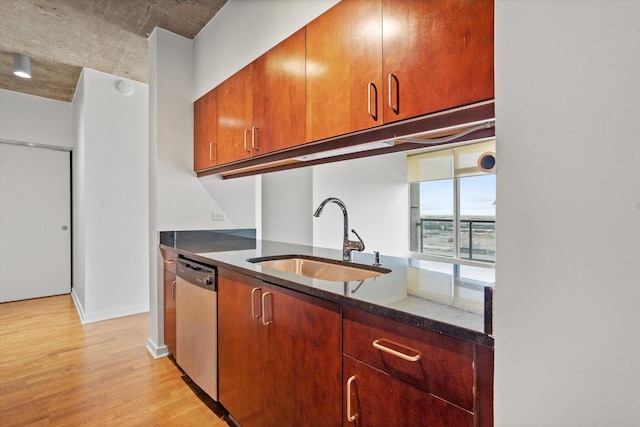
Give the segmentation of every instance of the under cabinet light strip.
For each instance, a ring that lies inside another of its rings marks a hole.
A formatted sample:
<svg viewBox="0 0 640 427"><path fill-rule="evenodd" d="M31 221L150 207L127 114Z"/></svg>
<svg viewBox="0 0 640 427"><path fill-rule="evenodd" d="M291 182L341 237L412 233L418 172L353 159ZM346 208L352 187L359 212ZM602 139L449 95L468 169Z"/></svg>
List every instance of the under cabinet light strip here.
<svg viewBox="0 0 640 427"><path fill-rule="evenodd" d="M413 143L429 145L446 143L462 137L482 129L495 128L495 118L470 127L468 127L462 131L448 136L439 138L423 139L408 137L397 138L393 141L400 142ZM448 129L439 129L430 133L440 133L454 128Z"/></svg>

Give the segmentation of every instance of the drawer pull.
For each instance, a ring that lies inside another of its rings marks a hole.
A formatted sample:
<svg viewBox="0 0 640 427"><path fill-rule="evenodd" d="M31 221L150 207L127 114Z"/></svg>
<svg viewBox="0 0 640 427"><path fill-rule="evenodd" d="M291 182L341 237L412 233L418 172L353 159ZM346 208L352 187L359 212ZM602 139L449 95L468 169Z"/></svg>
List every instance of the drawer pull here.
<svg viewBox="0 0 640 427"><path fill-rule="evenodd" d="M414 362L420 360L421 356L419 351L388 340L382 339L377 340L373 341L373 347L377 349L400 358L407 361ZM417 354L414 355L409 355L398 351L388 347L381 344L382 341L387 342L393 345L410 351Z"/></svg>
<svg viewBox="0 0 640 427"><path fill-rule="evenodd" d="M262 311L259 313L256 312L255 295L256 292L259 291L261 292L261 287L256 287L258 288L253 288L251 292L251 313L252 317L256 319L261 317L262 315Z"/></svg>
<svg viewBox="0 0 640 427"><path fill-rule="evenodd" d="M357 376L352 376L348 379L347 384L347 392L346 413L347 421L352 422L356 421L357 415L358 414L351 415L351 386L354 381L355 381L356 377Z"/></svg>
<svg viewBox="0 0 640 427"><path fill-rule="evenodd" d="M265 292L262 296L261 301L262 299L262 323L265 327L272 323L273 319L273 309L271 305L269 305L270 310L270 317L268 321L267 318L267 307L268 303L266 301L267 296L271 296L271 301L273 297L271 292Z"/></svg>

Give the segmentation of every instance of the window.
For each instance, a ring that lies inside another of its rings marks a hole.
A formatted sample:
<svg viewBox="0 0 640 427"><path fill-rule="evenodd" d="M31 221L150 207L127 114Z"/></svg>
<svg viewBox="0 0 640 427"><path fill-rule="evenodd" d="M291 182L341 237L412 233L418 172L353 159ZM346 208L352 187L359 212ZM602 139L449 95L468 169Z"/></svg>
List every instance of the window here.
<svg viewBox="0 0 640 427"><path fill-rule="evenodd" d="M410 194L410 250L416 254L464 260L470 263L494 263L496 242L495 224L496 220L495 207L495 175L484 171L478 164L478 159L485 153L495 153L495 139L458 146L453 148L434 150L408 157L408 175Z"/></svg>

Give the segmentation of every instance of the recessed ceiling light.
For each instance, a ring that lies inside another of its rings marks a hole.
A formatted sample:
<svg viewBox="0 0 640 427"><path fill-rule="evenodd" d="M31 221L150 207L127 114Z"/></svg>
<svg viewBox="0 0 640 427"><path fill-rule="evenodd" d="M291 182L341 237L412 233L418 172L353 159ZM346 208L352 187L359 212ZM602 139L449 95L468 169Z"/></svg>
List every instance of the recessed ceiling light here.
<svg viewBox="0 0 640 427"><path fill-rule="evenodd" d="M31 58L27 56L17 53L13 54L14 63L13 67L14 71L13 71L16 76L27 79L31 78Z"/></svg>

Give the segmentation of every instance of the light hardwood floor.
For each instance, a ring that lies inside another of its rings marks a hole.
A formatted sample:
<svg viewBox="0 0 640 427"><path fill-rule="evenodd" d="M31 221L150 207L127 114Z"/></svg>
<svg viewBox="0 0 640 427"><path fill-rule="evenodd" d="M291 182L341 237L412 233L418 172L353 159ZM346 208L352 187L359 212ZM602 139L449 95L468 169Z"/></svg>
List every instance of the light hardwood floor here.
<svg viewBox="0 0 640 427"><path fill-rule="evenodd" d="M229 427L221 418L225 412L210 399L200 399L190 385L195 387L169 358L155 360L146 350L145 345L148 334L148 313L82 325L69 295L0 304L0 426L204 426Z"/></svg>

